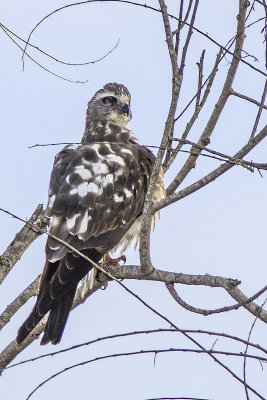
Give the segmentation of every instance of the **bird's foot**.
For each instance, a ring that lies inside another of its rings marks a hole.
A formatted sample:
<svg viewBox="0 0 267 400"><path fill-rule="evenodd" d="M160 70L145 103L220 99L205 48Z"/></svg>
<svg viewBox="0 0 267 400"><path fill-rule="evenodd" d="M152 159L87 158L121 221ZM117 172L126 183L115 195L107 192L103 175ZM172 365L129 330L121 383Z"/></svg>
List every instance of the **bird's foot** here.
<svg viewBox="0 0 267 400"><path fill-rule="evenodd" d="M101 266L105 267L106 265L110 264L120 266L120 262L123 262L122 266L126 261L126 257L127 256L123 255L119 257L114 259L112 258L111 257L109 252L107 252L104 256L102 260Z"/></svg>
<svg viewBox="0 0 267 400"><path fill-rule="evenodd" d="M115 259L111 258L109 253L106 253L102 259L103 260L99 263L98 264L101 268L105 269L106 266L112 264L110 265L119 266L121 265L120 262L123 262L122 266L126 261L126 257L127 256L123 255ZM102 289L104 290L107 288L108 284L108 283L106 280L106 275L102 272L98 270L96 274L96 280L103 283Z"/></svg>

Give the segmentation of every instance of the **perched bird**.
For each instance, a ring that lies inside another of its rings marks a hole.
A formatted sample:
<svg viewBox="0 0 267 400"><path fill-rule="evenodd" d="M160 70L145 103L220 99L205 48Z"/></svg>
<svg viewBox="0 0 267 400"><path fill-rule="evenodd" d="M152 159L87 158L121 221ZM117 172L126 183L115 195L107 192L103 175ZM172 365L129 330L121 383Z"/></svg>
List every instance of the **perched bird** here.
<svg viewBox="0 0 267 400"><path fill-rule="evenodd" d="M49 232L77 249L96 263L100 262L105 254L120 248L123 253L131 242L137 244L139 239L143 205L149 182L155 157L149 149L138 144L134 135L126 126L131 118L130 103L130 94L127 88L121 84L108 83L94 95L88 104L86 119L85 131L80 145L68 145L56 156L50 180L48 204L46 213L49 218ZM40 344L56 344L60 342L73 301L78 283L92 268L91 264L62 244L49 237L46 246L46 259L36 303L30 315L20 328L17 337L17 343L21 344L46 313L50 312ZM162 170L154 191L153 202L162 199L165 195Z"/></svg>

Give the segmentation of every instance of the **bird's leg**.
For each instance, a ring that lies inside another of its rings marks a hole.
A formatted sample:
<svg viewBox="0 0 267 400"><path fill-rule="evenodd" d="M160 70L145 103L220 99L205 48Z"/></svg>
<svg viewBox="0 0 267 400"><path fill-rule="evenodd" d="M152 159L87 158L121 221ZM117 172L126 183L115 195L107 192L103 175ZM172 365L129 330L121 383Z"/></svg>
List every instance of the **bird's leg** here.
<svg viewBox="0 0 267 400"><path fill-rule="evenodd" d="M122 260L123 264L126 262L126 257L127 256L123 255L115 259L111 258L109 251L103 256L102 260L98 265L104 269L107 265L111 264L115 266L120 266L120 263ZM98 271L97 270L96 278L100 283L103 279L102 274L104 275L102 272ZM103 289L106 289L108 285L108 282L105 281L103 284Z"/></svg>
<svg viewBox="0 0 267 400"><path fill-rule="evenodd" d="M105 266L109 264L117 265L119 266L121 261L123 261L123 265L126 261L126 257L127 256L123 255L119 257L114 259L112 258L111 257L109 252L107 252L104 256L102 260L101 266Z"/></svg>

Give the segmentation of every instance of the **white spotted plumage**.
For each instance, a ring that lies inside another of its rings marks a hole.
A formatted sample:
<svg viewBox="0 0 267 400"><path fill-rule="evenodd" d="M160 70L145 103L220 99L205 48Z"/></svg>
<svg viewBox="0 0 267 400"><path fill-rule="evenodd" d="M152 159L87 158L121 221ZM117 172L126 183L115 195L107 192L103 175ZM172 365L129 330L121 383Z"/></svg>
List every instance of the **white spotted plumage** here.
<svg viewBox="0 0 267 400"><path fill-rule="evenodd" d="M80 145L67 145L56 157L50 180L49 197L46 213L49 218L49 232L84 254L96 263L100 262L105 253L120 249L123 253L130 244L138 245L143 206L155 158L149 149L139 145L134 135L126 126L131 118L130 104L131 96L126 86L110 82L97 92L88 104L85 131ZM51 342L55 344L60 341L72 304L78 283L92 269L92 264L49 236L46 247L46 260L36 304L31 314L19 330L17 340L20 345L46 313L50 312L41 344ZM156 201L166 196L161 172L158 178L152 200ZM155 218L151 221L153 228Z"/></svg>

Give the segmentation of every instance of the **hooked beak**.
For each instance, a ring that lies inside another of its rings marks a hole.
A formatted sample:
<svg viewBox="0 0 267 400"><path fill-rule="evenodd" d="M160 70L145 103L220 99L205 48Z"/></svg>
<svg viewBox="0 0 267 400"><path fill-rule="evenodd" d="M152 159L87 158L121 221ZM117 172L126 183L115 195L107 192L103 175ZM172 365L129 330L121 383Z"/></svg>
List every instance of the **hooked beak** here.
<svg viewBox="0 0 267 400"><path fill-rule="evenodd" d="M126 116L129 116L130 112L130 108L128 103L126 102L124 103L122 103L117 106L117 109L121 112L128 115Z"/></svg>

